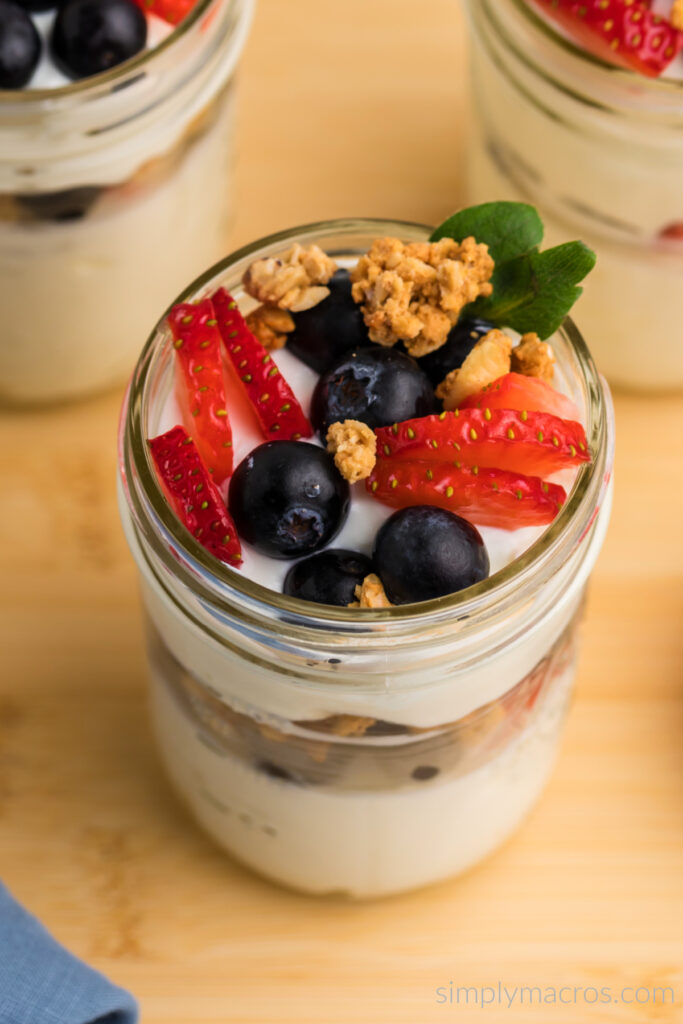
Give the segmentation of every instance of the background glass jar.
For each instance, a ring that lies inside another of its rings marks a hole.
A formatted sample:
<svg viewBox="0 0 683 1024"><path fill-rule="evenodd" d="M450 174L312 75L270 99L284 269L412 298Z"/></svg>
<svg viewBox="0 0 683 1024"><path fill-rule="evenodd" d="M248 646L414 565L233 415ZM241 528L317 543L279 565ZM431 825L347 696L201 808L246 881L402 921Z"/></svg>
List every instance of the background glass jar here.
<svg viewBox="0 0 683 1024"><path fill-rule="evenodd" d="M155 728L170 776L198 820L229 852L272 879L307 892L371 897L413 888L461 872L508 837L537 798L552 766L575 669L577 630L586 583L602 542L609 515L613 433L610 402L579 332L569 321L554 340L560 375L584 415L595 463L582 469L572 494L553 525L529 551L495 577L450 598L415 606L363 613L308 604L270 591L212 560L170 513L149 459L146 438L155 434L173 381L173 342L163 322L150 338L139 360L123 410L120 437L120 508L128 540L139 570L147 628ZM178 301L197 299L222 284L243 301L242 274L254 258L280 254L291 242L317 243L340 260L364 252L378 235L425 240L428 228L384 221L336 221L285 232L238 251L188 288Z"/></svg>
<svg viewBox="0 0 683 1024"><path fill-rule="evenodd" d="M680 314L679 289L683 274L683 199L679 185L683 177L683 82L650 79L602 63L552 31L525 0L470 0L467 4L473 31L472 74L474 101L471 134L467 143L471 201L508 198L528 200L540 208L552 244L577 236L595 247L599 260L576 311L589 336L597 362L614 385L641 390L683 389L683 325Z"/></svg>
<svg viewBox="0 0 683 1024"><path fill-rule="evenodd" d="M201 0L182 24L157 47L104 74L52 90L0 91L0 303L4 326L0 342L0 399L22 402L59 400L86 394L124 380L139 352L139 342L185 282L226 252L231 199L229 189L232 150L233 74L248 30L253 0Z"/></svg>

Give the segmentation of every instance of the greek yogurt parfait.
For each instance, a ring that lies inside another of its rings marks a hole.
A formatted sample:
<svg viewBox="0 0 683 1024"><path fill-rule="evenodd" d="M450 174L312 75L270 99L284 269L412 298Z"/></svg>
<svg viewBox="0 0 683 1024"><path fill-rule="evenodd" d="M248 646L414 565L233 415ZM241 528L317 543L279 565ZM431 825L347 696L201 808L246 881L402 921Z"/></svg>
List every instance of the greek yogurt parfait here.
<svg viewBox="0 0 683 1024"><path fill-rule="evenodd" d="M435 230L401 222L345 220L308 226L258 241L214 267L182 294L142 350L124 405L120 433L120 507L126 535L139 570L146 625L155 730L170 777L200 824L236 858L279 883L310 893L364 898L400 892L458 874L494 850L518 825L538 797L552 768L576 667L577 633L586 585L603 539L610 510L613 428L609 395L568 313L595 258L580 241L542 250L543 226L532 206L501 201L460 211Z"/></svg>
<svg viewBox="0 0 683 1024"><path fill-rule="evenodd" d="M683 389L683 350L677 294L683 270L683 206L679 185L683 171L683 4L677 0L468 0L467 5L472 29L472 74L474 101L472 136L468 141L469 191L474 201L492 196L531 201L541 210L550 241L576 235L587 240L600 256L592 282L576 309L602 370L616 386L642 391Z"/></svg>
<svg viewBox="0 0 683 1024"><path fill-rule="evenodd" d="M229 182L231 168L234 73L250 21L250 0L0 0L0 298L4 327L0 350L0 401L15 403L56 401L81 396L124 380L139 348L137 341L186 281L225 251L231 204Z"/></svg>

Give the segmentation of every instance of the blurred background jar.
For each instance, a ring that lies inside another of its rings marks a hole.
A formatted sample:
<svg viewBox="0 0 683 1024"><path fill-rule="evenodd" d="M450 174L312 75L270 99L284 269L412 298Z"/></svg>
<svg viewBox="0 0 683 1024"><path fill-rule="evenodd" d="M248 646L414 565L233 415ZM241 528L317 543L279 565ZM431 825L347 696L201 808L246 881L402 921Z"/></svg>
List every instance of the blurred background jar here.
<svg viewBox="0 0 683 1024"><path fill-rule="evenodd" d="M3 330L0 339L0 400L11 403L44 402L76 398L124 381L138 353L140 336L147 334L164 308L187 280L225 253L232 202L230 187L235 69L245 41L252 13L252 0L200 0L180 26L160 44L108 72L49 90L0 91L0 306Z"/></svg>
<svg viewBox="0 0 683 1024"><path fill-rule="evenodd" d="M638 390L674 390L683 388L683 325L679 295L683 266L683 81L648 78L601 62L552 30L525 0L466 0L472 31L472 72L474 107L468 148L470 202L508 198L529 201L538 207L546 225L547 241L553 243L572 237L582 238L598 252L598 263L575 314L590 337L593 355L614 386Z"/></svg>

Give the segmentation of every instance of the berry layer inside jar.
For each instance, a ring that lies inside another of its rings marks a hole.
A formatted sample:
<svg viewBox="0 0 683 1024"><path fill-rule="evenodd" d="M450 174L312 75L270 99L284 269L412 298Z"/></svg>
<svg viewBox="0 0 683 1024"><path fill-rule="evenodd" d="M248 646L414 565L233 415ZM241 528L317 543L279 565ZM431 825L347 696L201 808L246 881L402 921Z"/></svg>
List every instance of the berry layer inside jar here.
<svg viewBox="0 0 683 1024"><path fill-rule="evenodd" d="M544 715L554 717L556 710L549 696L557 685L573 673L579 612L552 647L528 675L499 698L456 721L432 728L419 728L382 719L335 713L314 720L284 721L254 709L237 711L201 682L175 658L150 619L147 624L148 650L153 677L168 690L180 712L191 722L201 743L219 753L241 760L245 767L267 778L299 786L330 787L340 791L376 791L438 783L473 772L492 761L530 728L541 729Z"/></svg>

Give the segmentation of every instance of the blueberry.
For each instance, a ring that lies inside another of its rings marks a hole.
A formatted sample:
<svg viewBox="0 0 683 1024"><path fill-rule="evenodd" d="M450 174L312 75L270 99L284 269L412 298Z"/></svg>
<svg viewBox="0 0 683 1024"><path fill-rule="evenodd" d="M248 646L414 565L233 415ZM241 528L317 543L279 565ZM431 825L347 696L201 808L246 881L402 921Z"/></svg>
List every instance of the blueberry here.
<svg viewBox="0 0 683 1024"><path fill-rule="evenodd" d="M33 219L40 220L62 222L83 219L102 193L102 189L96 186L81 187L46 193L31 193L19 194L15 196L16 201Z"/></svg>
<svg viewBox="0 0 683 1024"><path fill-rule="evenodd" d="M42 44L39 35L26 11L12 0L0 0L0 89L18 89L24 87L32 77L40 58Z"/></svg>
<svg viewBox="0 0 683 1024"><path fill-rule="evenodd" d="M256 768L273 779L285 782L296 783L297 780L290 772L273 762L267 761L259 761Z"/></svg>
<svg viewBox="0 0 683 1024"><path fill-rule="evenodd" d="M372 571L372 562L368 557L357 552L340 549L330 549L296 563L288 572L283 585L283 592L293 597L317 603L341 606L348 606L355 598L355 589Z"/></svg>
<svg viewBox="0 0 683 1024"><path fill-rule="evenodd" d="M16 0L25 10L37 13L53 9L59 6L62 0Z"/></svg>
<svg viewBox="0 0 683 1024"><path fill-rule="evenodd" d="M64 73L73 78L83 78L105 71L129 59L145 48L147 36L147 20L141 9L131 0L66 0L56 18L51 39L51 46L54 59Z"/></svg>
<svg viewBox="0 0 683 1024"><path fill-rule="evenodd" d="M449 511L428 505L410 507L396 512L382 525L376 537L373 560L388 597L393 604L405 604L433 599L460 591L486 578L489 573L489 558L481 536L475 527L466 520Z"/></svg>
<svg viewBox="0 0 683 1024"><path fill-rule="evenodd" d="M313 553L328 544L341 528L348 514L350 499L349 485L336 470L332 456L323 449L303 442L289 441L274 441L257 446L240 464L232 476L229 489L229 507L241 537L261 552L274 558L294 558Z"/></svg>
<svg viewBox="0 0 683 1024"><path fill-rule="evenodd" d="M433 389L428 379L411 357L394 349L374 345L355 350L340 357L319 380L312 397L311 417L323 440L331 423L348 419L361 421L373 428L390 425L410 418L424 416L436 411L437 404Z"/></svg>
<svg viewBox="0 0 683 1024"><path fill-rule="evenodd" d="M433 386L437 387L452 370L460 368L475 344L491 330L496 326L486 320L471 318L462 318L452 329L444 345L440 348L418 360L419 365L429 378Z"/></svg>
<svg viewBox="0 0 683 1024"><path fill-rule="evenodd" d="M348 350L369 344L368 334L359 308L351 296L351 281L347 270L339 269L328 283L331 294L314 308L294 315L295 329L287 338L287 348L302 361L318 373L323 373L331 363Z"/></svg>

